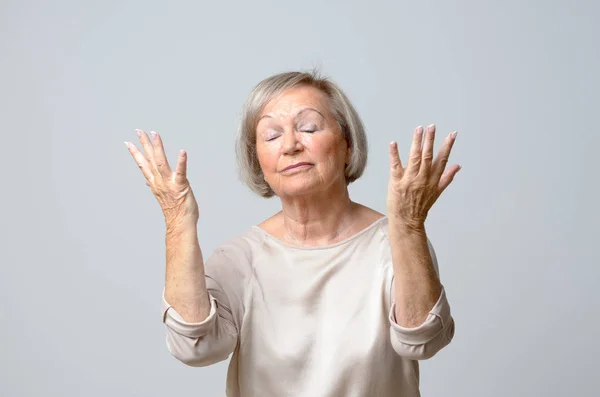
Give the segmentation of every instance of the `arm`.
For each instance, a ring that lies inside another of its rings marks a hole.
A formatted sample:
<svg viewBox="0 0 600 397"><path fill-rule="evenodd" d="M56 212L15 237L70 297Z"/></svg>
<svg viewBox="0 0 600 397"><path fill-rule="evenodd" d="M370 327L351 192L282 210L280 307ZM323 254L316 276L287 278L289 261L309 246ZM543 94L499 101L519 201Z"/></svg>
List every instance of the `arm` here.
<svg viewBox="0 0 600 397"><path fill-rule="evenodd" d="M167 273L162 305L163 309L163 321L166 327L166 342L169 353L185 364L192 366L207 366L227 359L237 345L238 333L231 307L229 296L214 279L205 275L205 268L196 235L196 227L176 231L167 231ZM209 259L207 265L218 262L212 258L221 257L216 255ZM223 263L226 267L229 263Z"/></svg>
<svg viewBox="0 0 600 397"><path fill-rule="evenodd" d="M234 349L237 338L237 331L230 326L231 315L218 305L208 289L202 255L198 242L196 225L199 217L198 206L187 177L187 152L180 151L175 171L171 169L167 161L161 137L156 133L152 133L152 142L144 131L136 130L144 150L144 154L132 143L126 142L127 147L146 179L146 183L160 204L166 223L166 272L165 289L163 295L163 320L167 329L167 346L172 355L187 364L197 366L207 365L225 359ZM220 294L222 301L227 302L226 294ZM219 295L219 289L215 287L215 295Z"/></svg>
<svg viewBox="0 0 600 397"><path fill-rule="evenodd" d="M204 265L201 250L198 242L196 221L192 218L184 218L167 223L166 240L166 272L164 297L186 322L200 322L206 319L210 312L210 300L206 286Z"/></svg>
<svg viewBox="0 0 600 397"><path fill-rule="evenodd" d="M226 295L219 286L212 282L210 292L207 286L207 280L213 281L205 276L205 268L197 237L196 222L184 221L167 227L166 247L167 259L166 279L162 305L163 311L162 320L166 327L166 342L169 353L183 363L192 366L207 366L227 359L234 350L237 343L238 334L229 307L229 302Z"/></svg>
<svg viewBox="0 0 600 397"><path fill-rule="evenodd" d="M440 281L437 260L434 249L424 231L419 233L412 232L408 234L390 222L388 231L389 235L394 275L391 292L392 302L389 316L392 346L398 355L415 360L422 360L430 358L451 342L454 335L454 323L444 289Z"/></svg>
<svg viewBox="0 0 600 397"><path fill-rule="evenodd" d="M392 292L394 295L396 324L408 328L413 328L422 324L437 301L442 291L442 287L429 250L428 239L424 229L416 231L410 231L393 219L389 219L389 235L394 273L395 287Z"/></svg>
<svg viewBox="0 0 600 397"><path fill-rule="evenodd" d="M405 169L402 165L395 141L390 146L390 179L387 198L388 228L394 275L393 292L393 303L390 309L391 335L392 344L398 354L415 360L430 358L450 342L454 334L454 324L443 286L440 282L435 254L425 232L425 220L430 209L461 168L455 165L446 170L446 166L451 149L456 137L455 132L448 135L438 156L433 161L433 149L435 126L430 125L425 137L423 127L417 127L414 132L409 161Z"/></svg>

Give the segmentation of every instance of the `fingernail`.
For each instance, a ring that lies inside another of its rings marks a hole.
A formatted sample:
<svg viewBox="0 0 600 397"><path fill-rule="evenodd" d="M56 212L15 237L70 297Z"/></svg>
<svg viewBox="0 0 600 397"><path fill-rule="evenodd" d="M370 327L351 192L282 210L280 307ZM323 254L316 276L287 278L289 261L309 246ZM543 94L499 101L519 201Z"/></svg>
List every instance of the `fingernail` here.
<svg viewBox="0 0 600 397"><path fill-rule="evenodd" d="M417 128L416 133L418 135L422 134L423 130L423 127L419 125Z"/></svg>
<svg viewBox="0 0 600 397"><path fill-rule="evenodd" d="M435 130L435 124L432 124L428 126L428 129L431 131Z"/></svg>
<svg viewBox="0 0 600 397"><path fill-rule="evenodd" d="M138 129L135 130L135 131L138 137L141 137L142 131Z"/></svg>
<svg viewBox="0 0 600 397"><path fill-rule="evenodd" d="M124 143L128 149L130 147L130 143L128 142L124 142Z"/></svg>
<svg viewBox="0 0 600 397"><path fill-rule="evenodd" d="M154 138L156 138L158 134L154 131L151 131L151 136Z"/></svg>
<svg viewBox="0 0 600 397"><path fill-rule="evenodd" d="M457 131L455 131L450 134L452 139L455 139L457 134Z"/></svg>

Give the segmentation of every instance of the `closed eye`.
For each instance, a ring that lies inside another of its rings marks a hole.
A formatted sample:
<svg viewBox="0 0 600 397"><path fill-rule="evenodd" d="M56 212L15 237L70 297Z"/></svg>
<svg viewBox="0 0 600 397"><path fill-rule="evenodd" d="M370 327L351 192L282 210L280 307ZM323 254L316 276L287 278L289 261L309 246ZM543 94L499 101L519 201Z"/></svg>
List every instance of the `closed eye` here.
<svg viewBox="0 0 600 397"><path fill-rule="evenodd" d="M317 126L313 125L307 125L309 126L305 126L300 129L301 132L309 133L313 133L317 131L318 130Z"/></svg>
<svg viewBox="0 0 600 397"><path fill-rule="evenodd" d="M268 141L272 141L276 139L283 134L280 133L282 132L276 131L270 131L270 132L266 134L265 140Z"/></svg>

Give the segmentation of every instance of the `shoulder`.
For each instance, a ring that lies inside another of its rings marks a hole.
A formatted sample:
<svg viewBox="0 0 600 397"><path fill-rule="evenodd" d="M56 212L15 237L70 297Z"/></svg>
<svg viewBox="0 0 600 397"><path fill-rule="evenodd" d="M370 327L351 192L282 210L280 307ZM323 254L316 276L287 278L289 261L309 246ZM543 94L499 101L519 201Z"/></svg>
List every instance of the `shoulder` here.
<svg viewBox="0 0 600 397"><path fill-rule="evenodd" d="M256 226L274 236L280 237L282 233L283 223L283 212L281 211L277 213L266 219Z"/></svg>
<svg viewBox="0 0 600 397"><path fill-rule="evenodd" d="M216 247L205 262L205 267L208 272L220 267L227 267L231 272L235 269L239 272L245 273L250 272L256 251L263 243L261 234L253 227L245 232L221 243Z"/></svg>
<svg viewBox="0 0 600 397"><path fill-rule="evenodd" d="M363 235L361 236L369 235L373 236L373 233L366 233L370 230L374 230L376 235L387 234L387 219L385 215L377 211L359 203L353 202L353 214L354 222L353 235Z"/></svg>
<svg viewBox="0 0 600 397"><path fill-rule="evenodd" d="M353 202L354 217L368 224L374 223L375 221L380 220L385 217L385 215L365 205L361 204L357 202Z"/></svg>

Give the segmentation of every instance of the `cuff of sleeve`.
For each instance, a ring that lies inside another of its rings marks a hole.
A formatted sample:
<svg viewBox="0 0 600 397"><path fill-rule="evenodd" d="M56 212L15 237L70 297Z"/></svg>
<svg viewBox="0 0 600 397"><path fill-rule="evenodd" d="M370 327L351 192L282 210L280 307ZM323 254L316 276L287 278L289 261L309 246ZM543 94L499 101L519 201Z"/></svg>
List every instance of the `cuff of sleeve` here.
<svg viewBox="0 0 600 397"><path fill-rule="evenodd" d="M209 294L210 310L208 317L203 321L194 323L186 322L176 310L166 301L163 289L162 302L162 319L163 323L176 332L184 336L192 338L199 338L211 332L217 315L217 305L216 300L213 296Z"/></svg>
<svg viewBox="0 0 600 397"><path fill-rule="evenodd" d="M450 321L450 307L445 294L445 289L443 288L438 300L430 312L424 323L414 328L409 328L398 325L396 320L395 311L396 303L393 301L389 315L389 320L392 328L401 342L411 345L422 345L432 340Z"/></svg>

